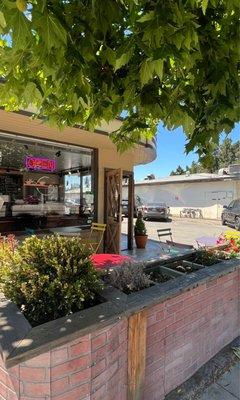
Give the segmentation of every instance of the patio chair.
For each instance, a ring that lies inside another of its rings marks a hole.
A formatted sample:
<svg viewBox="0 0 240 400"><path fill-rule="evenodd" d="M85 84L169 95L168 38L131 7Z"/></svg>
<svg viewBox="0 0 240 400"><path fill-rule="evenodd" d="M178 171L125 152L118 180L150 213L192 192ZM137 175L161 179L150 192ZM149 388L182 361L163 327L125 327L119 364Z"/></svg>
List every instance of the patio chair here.
<svg viewBox="0 0 240 400"><path fill-rule="evenodd" d="M81 243L88 245L94 253L97 253L103 239L104 234L106 229L106 224L94 223L92 223L90 231L84 231L79 235L78 235L81 239Z"/></svg>
<svg viewBox="0 0 240 400"><path fill-rule="evenodd" d="M171 240L172 241L173 241L171 228L166 228L162 229L158 229L157 232L159 241L161 242L161 238L167 236L169 236Z"/></svg>

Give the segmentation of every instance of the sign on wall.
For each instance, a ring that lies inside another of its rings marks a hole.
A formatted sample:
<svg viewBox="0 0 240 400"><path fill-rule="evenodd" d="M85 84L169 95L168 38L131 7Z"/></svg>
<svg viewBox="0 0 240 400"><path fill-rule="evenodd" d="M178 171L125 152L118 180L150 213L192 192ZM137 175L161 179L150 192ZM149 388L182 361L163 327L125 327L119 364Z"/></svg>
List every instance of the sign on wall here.
<svg viewBox="0 0 240 400"><path fill-rule="evenodd" d="M57 167L55 159L42 158L40 157L26 156L25 159L25 166L28 170L33 171L41 171L52 172L56 171L56 167Z"/></svg>

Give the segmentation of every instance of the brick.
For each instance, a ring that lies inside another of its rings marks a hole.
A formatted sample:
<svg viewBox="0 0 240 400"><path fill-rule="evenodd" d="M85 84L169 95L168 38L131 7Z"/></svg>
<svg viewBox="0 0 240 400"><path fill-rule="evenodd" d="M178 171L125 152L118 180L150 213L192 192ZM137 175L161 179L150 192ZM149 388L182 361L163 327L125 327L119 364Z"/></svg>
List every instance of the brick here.
<svg viewBox="0 0 240 400"><path fill-rule="evenodd" d="M128 331L129 330L125 329L121 331L119 335L119 344L126 343L127 341L128 335Z"/></svg>
<svg viewBox="0 0 240 400"><path fill-rule="evenodd" d="M36 396L32 397L27 396L27 397L23 395L22 397L21 395L21 400L46 400L46 399L45 395L44 397L40 396L42 397L36 397L38 398L34 397ZM1 398L0 396L0 400L2 400ZM49 397L46 398L49 399ZM19 400L19 398L17 399Z"/></svg>
<svg viewBox="0 0 240 400"><path fill-rule="evenodd" d="M50 365L50 352L48 352L43 354L42 354L29 360L28 360L21 365L23 365L27 366L40 367L46 367Z"/></svg>
<svg viewBox="0 0 240 400"><path fill-rule="evenodd" d="M106 388L106 385L105 384L102 386L97 390L96 391L92 391L91 396L91 400L106 400L108 394L109 394Z"/></svg>
<svg viewBox="0 0 240 400"><path fill-rule="evenodd" d="M1 381L0 383L0 394L5 400L7 397L7 388Z"/></svg>
<svg viewBox="0 0 240 400"><path fill-rule="evenodd" d="M153 313L147 316L147 326L149 326L153 325L156 321L156 313L157 312Z"/></svg>
<svg viewBox="0 0 240 400"><path fill-rule="evenodd" d="M7 371L0 367L0 382L5 385L7 385L8 377L9 376L7 372Z"/></svg>
<svg viewBox="0 0 240 400"><path fill-rule="evenodd" d="M91 353L91 356L92 362L98 362L104 358L108 357L107 356L107 348L108 347L104 346L98 349L94 352Z"/></svg>
<svg viewBox="0 0 240 400"><path fill-rule="evenodd" d="M31 382L41 382L45 381L46 375L46 369L43 367L37 367L39 368L32 367L20 366L20 379L24 381Z"/></svg>
<svg viewBox="0 0 240 400"><path fill-rule="evenodd" d="M87 355L82 357L74 359L62 364L56 366L51 369L51 373L52 379L56 379L69 374L77 371L81 369L85 369L90 366L90 364L91 360L90 355Z"/></svg>
<svg viewBox="0 0 240 400"><path fill-rule="evenodd" d="M34 396L38 397L43 396L48 396L50 393L50 383L35 383L25 382L23 386L23 394L26 396Z"/></svg>
<svg viewBox="0 0 240 400"><path fill-rule="evenodd" d="M164 339L165 337L165 328L162 329L152 335L147 335L147 348L152 343L157 342Z"/></svg>
<svg viewBox="0 0 240 400"><path fill-rule="evenodd" d="M90 400L90 397L88 396L90 392L90 385L91 384L87 383L80 386L73 388L67 392L66 393L55 396L52 397L52 400L84 400L89 397Z"/></svg>
<svg viewBox="0 0 240 400"><path fill-rule="evenodd" d="M80 342L92 340L90 339L95 336L95 335L94 331L92 334L88 334L77 338L73 340L68 344L71 346L72 346L79 343ZM100 335L99 334L99 331L96 331L96 336Z"/></svg>
<svg viewBox="0 0 240 400"><path fill-rule="evenodd" d="M156 314L156 321L160 321L164 319L165 314L165 310L160 310L162 311L158 311Z"/></svg>
<svg viewBox="0 0 240 400"><path fill-rule="evenodd" d="M123 343L117 347L116 350L109 352L106 353L106 355L107 365L111 365L113 363L117 360L119 359L119 357L125 354L126 356L127 348L127 343Z"/></svg>
<svg viewBox="0 0 240 400"><path fill-rule="evenodd" d="M91 352L91 341L89 340L90 341L85 341L77 343L70 347L70 355L71 357L75 357L83 355Z"/></svg>
<svg viewBox="0 0 240 400"><path fill-rule="evenodd" d="M171 305L171 304L166 306L167 316L170 314L176 313L177 311L182 310L183 306L183 301L184 300L180 301Z"/></svg>
<svg viewBox="0 0 240 400"><path fill-rule="evenodd" d="M165 374L164 369L163 367L159 369L154 371L150 374L148 374L145 378L145 385L147 386L151 386L156 382L158 382L159 385L163 385L164 383L164 376Z"/></svg>
<svg viewBox="0 0 240 400"><path fill-rule="evenodd" d="M8 390L7 393L7 399L10 400L19 400L19 396L15 393L10 390Z"/></svg>
<svg viewBox="0 0 240 400"><path fill-rule="evenodd" d="M106 368L107 364L106 359L102 359L102 360L92 366L92 378L94 378L101 374Z"/></svg>
<svg viewBox="0 0 240 400"><path fill-rule="evenodd" d="M62 378L51 382L51 395L53 395L64 392L65 391L68 389L69 389L69 377L64 377Z"/></svg>
<svg viewBox="0 0 240 400"><path fill-rule="evenodd" d="M177 321L166 327L166 336L169 336L167 335L174 333L172 332L176 332L179 329L185 326L186 324L185 319L183 319L178 321Z"/></svg>
<svg viewBox="0 0 240 400"><path fill-rule="evenodd" d="M115 337L113 337L107 345L107 352L112 352L119 348L119 337L117 336Z"/></svg>
<svg viewBox="0 0 240 400"><path fill-rule="evenodd" d="M106 382L110 380L113 375L117 372L119 366L117 361L113 364L112 364L111 368L109 368L104 371L99 375L91 381L92 385L92 389L95 390L99 388L102 384L104 382Z"/></svg>
<svg viewBox="0 0 240 400"><path fill-rule="evenodd" d="M102 334L98 336L93 339L92 340L91 349L92 347L92 352L93 352L97 349L102 347L106 344L107 340L107 335L106 333L102 333Z"/></svg>
<svg viewBox="0 0 240 400"><path fill-rule="evenodd" d="M166 303L167 302L163 302L163 303L158 304L150 308L152 309L148 310L149 314L158 313L156 312L164 310Z"/></svg>
<svg viewBox="0 0 240 400"><path fill-rule="evenodd" d="M86 382L91 380L91 368L88 368L81 371L75 373L71 375L70 376L70 383L72 386L79 385Z"/></svg>
<svg viewBox="0 0 240 400"><path fill-rule="evenodd" d="M61 348L54 350L51 351L51 366L56 366L54 365L60 364L68 360L69 357L68 352L68 348L66 347L62 348Z"/></svg>

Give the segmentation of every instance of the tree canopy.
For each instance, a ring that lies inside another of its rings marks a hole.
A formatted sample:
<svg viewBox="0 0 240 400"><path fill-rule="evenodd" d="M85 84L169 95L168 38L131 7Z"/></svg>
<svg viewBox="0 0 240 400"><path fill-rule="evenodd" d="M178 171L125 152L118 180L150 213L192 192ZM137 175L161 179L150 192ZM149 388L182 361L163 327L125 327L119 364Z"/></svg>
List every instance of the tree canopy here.
<svg viewBox="0 0 240 400"><path fill-rule="evenodd" d="M188 140L187 151L195 149L202 155L212 151L222 131L230 132L239 117L239 85L237 72L239 29L239 0L66 0L15 0L0 0L0 75L4 83L0 87L0 105L10 111L34 105L38 110L38 114L54 125L65 126L82 125L89 129L96 127L102 120L109 121L125 112L126 117L120 130L113 134L112 138L120 150L124 150L143 137L150 138L155 134L158 122L162 121L169 130L182 126Z"/></svg>
<svg viewBox="0 0 240 400"><path fill-rule="evenodd" d="M219 169L228 167L230 165L235 163L239 163L240 159L240 139L234 143L231 138L226 138L214 151L212 154L211 161L207 166L201 159L198 161L193 161L191 165L186 167L185 169L179 165L176 169L171 172L170 175L182 175L187 173L194 174L194 173L211 172L209 173L217 172Z"/></svg>

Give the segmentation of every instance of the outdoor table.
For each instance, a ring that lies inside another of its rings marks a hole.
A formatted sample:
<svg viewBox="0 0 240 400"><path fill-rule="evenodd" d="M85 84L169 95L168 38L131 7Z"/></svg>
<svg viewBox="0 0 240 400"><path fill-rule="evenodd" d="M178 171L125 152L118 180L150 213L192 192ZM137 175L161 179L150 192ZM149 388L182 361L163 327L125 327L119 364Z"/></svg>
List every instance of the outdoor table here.
<svg viewBox="0 0 240 400"><path fill-rule="evenodd" d="M196 238L196 241L199 246L210 247L216 247L218 244L218 238L205 236L201 236L203 237Z"/></svg>

